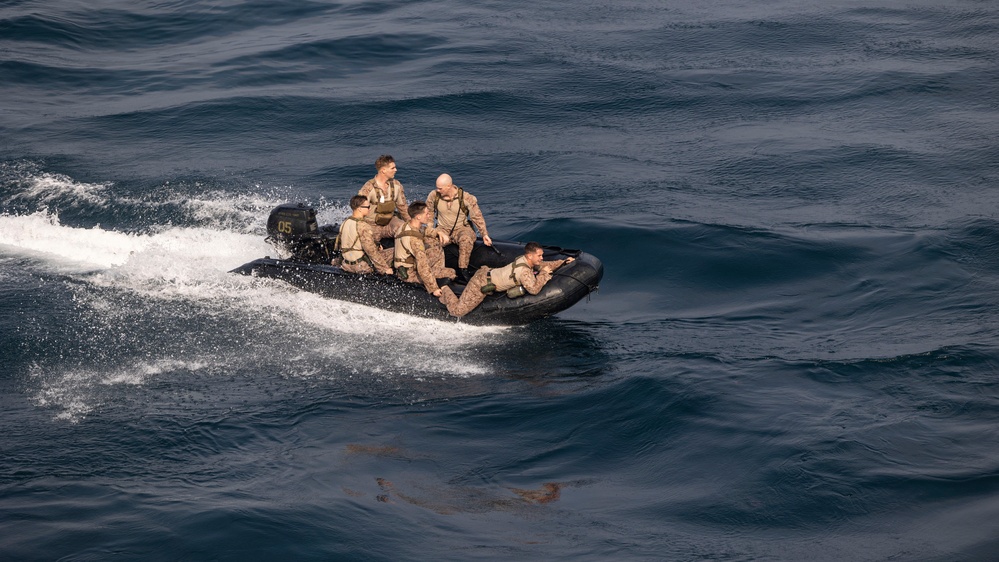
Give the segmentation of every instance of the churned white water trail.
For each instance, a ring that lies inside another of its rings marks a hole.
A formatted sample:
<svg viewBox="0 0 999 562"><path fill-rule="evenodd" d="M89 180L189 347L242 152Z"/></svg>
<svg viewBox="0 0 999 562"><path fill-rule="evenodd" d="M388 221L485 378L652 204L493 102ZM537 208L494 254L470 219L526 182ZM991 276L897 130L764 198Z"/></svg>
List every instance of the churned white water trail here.
<svg viewBox="0 0 999 562"><path fill-rule="evenodd" d="M273 363L278 377L325 379L374 377L418 380L427 375L461 377L482 375L491 371L489 362L464 353L469 346L490 345L505 329L430 320L326 298L294 288L282 282L228 273L235 267L264 255L275 255L274 249L264 241L263 225L271 203L218 193L183 202L189 224L149 224L137 232L126 232L104 225L81 227L63 224L58 212L45 208L27 214L0 214L0 278L18 274L13 268L29 267L55 292L70 295L69 331L43 326L64 352L39 359L29 376L36 382L35 404L56 410L55 418L77 422L99 408L111 408L167 381L183 380L193 374L200 380L256 370L258 364ZM17 196L39 202L82 195L87 205L98 207L113 205L101 184L78 186L66 177L28 183L30 189ZM243 205L243 217L232 221L232 208ZM326 208L324 215L341 213L340 208ZM255 206L269 207L253 215Z"/></svg>
<svg viewBox="0 0 999 562"><path fill-rule="evenodd" d="M74 228L61 225L57 215L43 210L26 216L0 215L0 246L7 246L9 251L25 251L43 254L42 258L67 269L108 268L125 264L135 252L143 252L150 244L151 240L149 236L136 235L104 230L99 227L89 228Z"/></svg>
<svg viewBox="0 0 999 562"><path fill-rule="evenodd" d="M40 212L24 216L0 215L0 246L4 253L17 253L33 257L57 271L73 275L97 287L126 290L149 299L164 301L179 299L228 304L267 313L276 309L295 316L298 320L336 332L366 332L373 323L379 327L378 332L408 332L416 324L422 328L409 334L416 340L435 339L443 330L452 336L464 333L493 332L497 329L466 326L448 322L437 322L326 298L292 289L280 282L254 279L229 273L232 268L273 252L262 236L200 227L161 227L148 234L123 233L98 227L81 228L62 225L54 213Z"/></svg>

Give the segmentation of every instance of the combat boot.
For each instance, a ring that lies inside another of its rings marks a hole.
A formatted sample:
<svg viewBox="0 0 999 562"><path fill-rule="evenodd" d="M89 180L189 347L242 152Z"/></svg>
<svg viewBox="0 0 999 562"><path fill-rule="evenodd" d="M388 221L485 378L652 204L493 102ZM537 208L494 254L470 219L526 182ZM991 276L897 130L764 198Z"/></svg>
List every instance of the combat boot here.
<svg viewBox="0 0 999 562"><path fill-rule="evenodd" d="M473 275L474 275L475 271L469 268L457 268L456 271L456 276L455 280L463 284L467 284Z"/></svg>

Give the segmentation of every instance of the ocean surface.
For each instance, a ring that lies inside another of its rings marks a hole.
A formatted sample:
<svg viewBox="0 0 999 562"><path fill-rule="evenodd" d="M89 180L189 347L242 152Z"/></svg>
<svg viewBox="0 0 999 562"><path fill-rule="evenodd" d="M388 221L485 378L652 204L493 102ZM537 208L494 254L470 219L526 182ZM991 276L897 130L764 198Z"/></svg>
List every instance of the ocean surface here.
<svg viewBox="0 0 999 562"><path fill-rule="evenodd" d="M0 22L0 560L997 560L999 546L999 3L977 0L837 1L405 1L1 0ZM277 204L302 201L318 209L321 223L339 222L380 154L393 154L410 200L423 199L443 171L479 198L492 236L582 249L599 257L607 268L599 292L558 316L526 326L486 327L427 320L319 297L277 282L228 274L233 267L274 252L264 240L267 214Z"/></svg>

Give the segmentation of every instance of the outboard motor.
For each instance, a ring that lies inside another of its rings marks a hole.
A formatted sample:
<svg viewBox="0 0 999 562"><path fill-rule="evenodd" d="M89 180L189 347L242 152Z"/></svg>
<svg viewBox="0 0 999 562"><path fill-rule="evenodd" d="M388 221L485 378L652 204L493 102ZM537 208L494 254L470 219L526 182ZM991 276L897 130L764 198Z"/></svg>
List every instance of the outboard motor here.
<svg viewBox="0 0 999 562"><path fill-rule="evenodd" d="M272 210L267 221L267 240L273 244L284 259L304 262L329 264L338 253L335 249L336 228L328 225L319 228L315 209L301 203L280 205Z"/></svg>

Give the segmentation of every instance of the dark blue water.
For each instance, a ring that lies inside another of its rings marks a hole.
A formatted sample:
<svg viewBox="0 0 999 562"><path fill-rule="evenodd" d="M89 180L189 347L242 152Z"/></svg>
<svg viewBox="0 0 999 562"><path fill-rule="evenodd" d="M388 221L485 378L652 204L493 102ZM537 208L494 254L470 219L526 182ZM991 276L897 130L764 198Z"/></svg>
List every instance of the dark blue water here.
<svg viewBox="0 0 999 562"><path fill-rule="evenodd" d="M999 9L994 2L498 2L6 1L0 7L0 559L9 560L511 560L999 560ZM266 214L276 204L301 200L317 207L322 222L335 222L383 152L394 155L410 200L425 197L442 171L479 197L493 236L582 248L602 258L607 270L599 293L556 317L527 327L485 328L430 321L320 298L275 282L229 275L227 270L273 251L263 242Z"/></svg>

